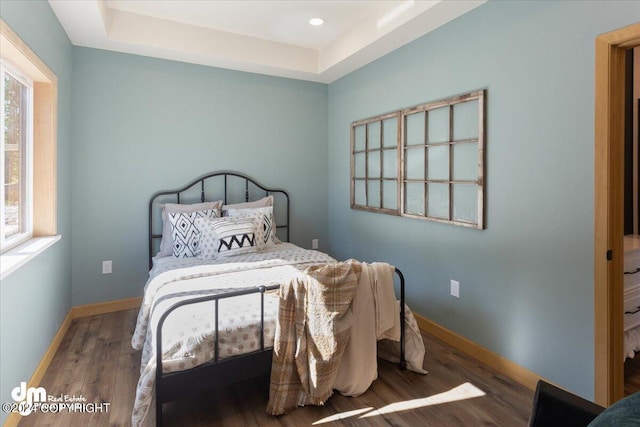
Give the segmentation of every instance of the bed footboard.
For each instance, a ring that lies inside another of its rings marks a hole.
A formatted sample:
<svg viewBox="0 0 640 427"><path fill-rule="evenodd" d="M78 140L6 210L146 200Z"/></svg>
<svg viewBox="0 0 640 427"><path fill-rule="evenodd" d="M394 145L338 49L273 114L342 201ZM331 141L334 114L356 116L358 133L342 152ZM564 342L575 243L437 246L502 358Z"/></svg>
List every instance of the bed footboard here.
<svg viewBox="0 0 640 427"><path fill-rule="evenodd" d="M279 288L279 284L246 289L214 295L210 295L178 302L167 309L159 319L156 335L156 382L155 386L156 402L156 426L162 426L163 417L162 412L163 404L181 398L213 388L212 383L216 386L222 386L256 377L267 373L271 370L272 354L272 347L265 347L264 330L264 298L265 292ZM162 352L162 331L165 320L175 310L182 306L210 301L214 301L215 307L214 321L215 325L214 357L211 361L196 367L183 371L163 373ZM261 304L259 350L252 352L220 360L218 333L219 321L218 316L219 300L258 293L260 293ZM405 352L405 324L404 320L405 310L405 281L402 272L396 268L395 272L399 280L400 304L400 369L406 369Z"/></svg>

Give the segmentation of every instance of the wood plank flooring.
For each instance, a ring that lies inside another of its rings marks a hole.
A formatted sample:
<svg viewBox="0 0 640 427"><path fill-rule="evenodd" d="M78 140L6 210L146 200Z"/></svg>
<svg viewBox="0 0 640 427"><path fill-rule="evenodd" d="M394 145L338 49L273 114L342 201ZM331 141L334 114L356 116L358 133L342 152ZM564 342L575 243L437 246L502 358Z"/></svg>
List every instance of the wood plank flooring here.
<svg viewBox="0 0 640 427"><path fill-rule="evenodd" d="M270 416L264 410L268 397L268 378L264 377L211 391L193 399L174 402L164 406L165 426L235 426L290 427L318 425L323 426L444 426L526 426L534 393L431 336L423 334L427 353L424 366L430 373L425 376L398 369L396 365L380 360L379 378L366 393L356 398L349 398L336 394L323 406L299 408L288 415L277 417ZM131 349L130 340L135 324L137 309L120 312L74 319L41 383L49 395L82 395L89 402L110 402L109 413L64 413L54 414L34 413L22 419L20 426L129 426L139 372L140 352ZM153 426L154 415L151 409L147 422Z"/></svg>
<svg viewBox="0 0 640 427"><path fill-rule="evenodd" d="M625 371L624 376L624 385L625 396L628 396L632 394L640 391L640 352L636 352L634 359L626 359L624 366Z"/></svg>

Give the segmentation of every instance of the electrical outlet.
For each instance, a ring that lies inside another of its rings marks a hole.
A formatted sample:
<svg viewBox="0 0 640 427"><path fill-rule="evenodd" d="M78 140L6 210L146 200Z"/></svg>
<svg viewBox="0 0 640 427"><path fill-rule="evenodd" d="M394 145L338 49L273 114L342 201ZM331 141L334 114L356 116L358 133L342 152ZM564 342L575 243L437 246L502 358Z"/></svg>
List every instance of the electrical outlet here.
<svg viewBox="0 0 640 427"><path fill-rule="evenodd" d="M455 297L458 298L460 298L459 283L458 281L452 280L450 282L450 294Z"/></svg>
<svg viewBox="0 0 640 427"><path fill-rule="evenodd" d="M111 274L112 272L112 260L102 261L102 274Z"/></svg>
<svg viewBox="0 0 640 427"><path fill-rule="evenodd" d="M312 239L312 249L318 249L318 239Z"/></svg>

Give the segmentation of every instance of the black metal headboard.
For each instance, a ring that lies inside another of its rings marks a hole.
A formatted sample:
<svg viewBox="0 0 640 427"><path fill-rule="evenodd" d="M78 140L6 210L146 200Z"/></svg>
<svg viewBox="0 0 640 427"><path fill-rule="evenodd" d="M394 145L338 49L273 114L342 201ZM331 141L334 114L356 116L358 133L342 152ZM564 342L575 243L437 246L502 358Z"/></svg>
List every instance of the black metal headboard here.
<svg viewBox="0 0 640 427"><path fill-rule="evenodd" d="M279 189L274 189L265 187L249 176L233 171L216 171L199 177L183 187L176 189L159 191L152 196L149 203L149 268L152 268L152 258L154 254L154 242L160 240L162 236L161 203L195 203L208 201L223 200L223 204L229 204L253 201L269 195L274 195L274 215L280 240L289 241L290 236L289 229L289 197L286 191Z"/></svg>

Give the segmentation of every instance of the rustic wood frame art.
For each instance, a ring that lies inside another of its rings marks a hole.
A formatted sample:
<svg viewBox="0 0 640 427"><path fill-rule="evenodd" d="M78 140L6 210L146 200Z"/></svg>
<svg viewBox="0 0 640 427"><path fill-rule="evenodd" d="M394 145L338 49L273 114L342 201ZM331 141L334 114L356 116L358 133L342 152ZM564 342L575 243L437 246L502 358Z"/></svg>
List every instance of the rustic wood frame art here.
<svg viewBox="0 0 640 427"><path fill-rule="evenodd" d="M399 154L401 135L401 111L390 113L354 122L351 127L351 208L396 215L400 215L401 193L399 176L401 167Z"/></svg>
<svg viewBox="0 0 640 427"><path fill-rule="evenodd" d="M460 95L353 122L351 128L351 208L446 223L480 229L484 228L485 89ZM390 191L395 191L395 198L388 196ZM392 144L391 137L395 133L397 139Z"/></svg>

